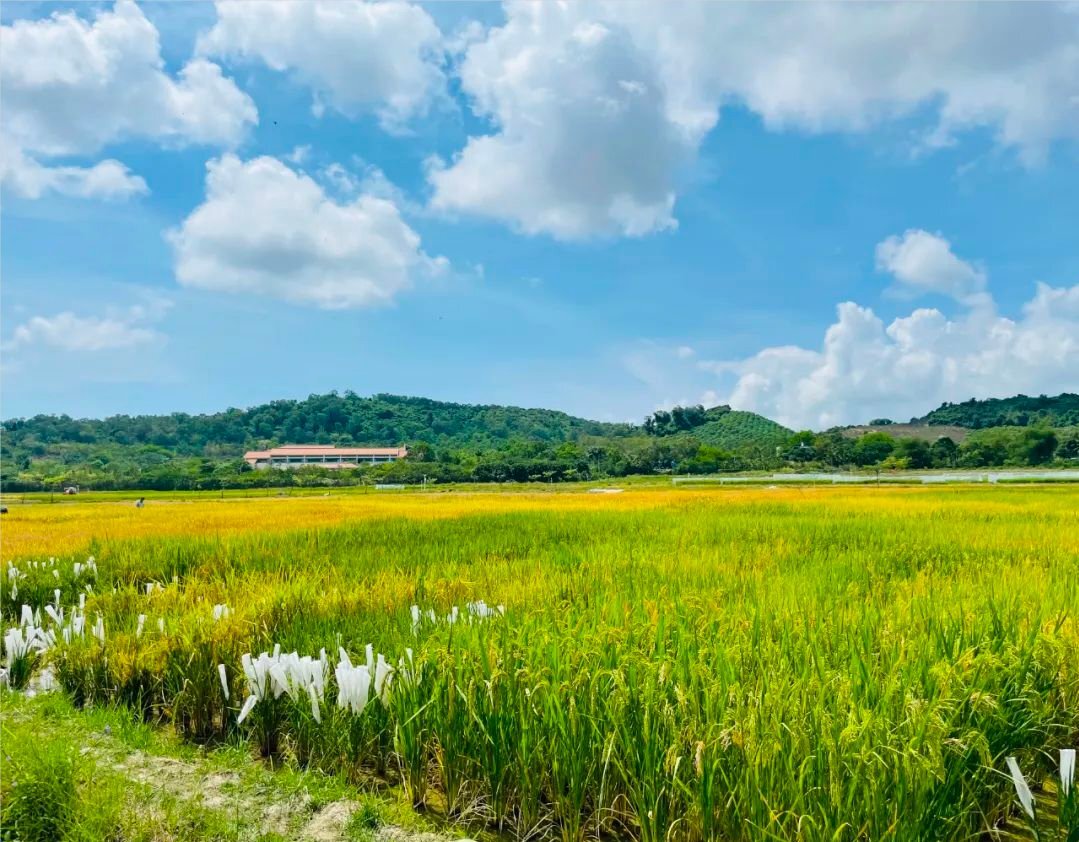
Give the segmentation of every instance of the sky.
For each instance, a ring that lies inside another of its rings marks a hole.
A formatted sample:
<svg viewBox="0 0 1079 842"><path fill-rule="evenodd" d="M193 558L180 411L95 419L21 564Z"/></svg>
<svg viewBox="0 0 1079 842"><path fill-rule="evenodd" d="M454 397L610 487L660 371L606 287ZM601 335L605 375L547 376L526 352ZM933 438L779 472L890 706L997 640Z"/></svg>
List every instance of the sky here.
<svg viewBox="0 0 1079 842"><path fill-rule="evenodd" d="M732 3L368 3L361 0L189 3L7 3L0 9L0 280L0 416L54 413L92 418L121 413L209 412L336 390L559 409L598 420L632 420L677 403L729 404L801 429L918 416L946 401L1079 390L1079 6L1044 3L744 4Z"/></svg>

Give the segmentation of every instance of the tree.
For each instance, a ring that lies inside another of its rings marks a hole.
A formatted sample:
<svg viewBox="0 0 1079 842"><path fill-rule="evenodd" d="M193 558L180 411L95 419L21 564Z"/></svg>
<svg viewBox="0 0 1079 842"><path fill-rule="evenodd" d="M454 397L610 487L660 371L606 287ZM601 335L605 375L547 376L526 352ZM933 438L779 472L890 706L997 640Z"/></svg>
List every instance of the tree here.
<svg viewBox="0 0 1079 842"><path fill-rule="evenodd" d="M1057 458L1070 461L1075 460L1079 460L1079 432L1074 432L1061 438L1056 453Z"/></svg>
<svg viewBox="0 0 1079 842"><path fill-rule="evenodd" d="M955 467L958 456L958 446L950 437L942 436L933 443L930 448L930 452L932 463L934 467Z"/></svg>
<svg viewBox="0 0 1079 842"><path fill-rule="evenodd" d="M1051 461L1057 448L1057 438L1054 431L1045 429L1031 428L1024 431L1019 446L1021 458L1028 465L1043 465Z"/></svg>
<svg viewBox="0 0 1079 842"><path fill-rule="evenodd" d="M895 440L888 434L881 432L871 432L865 434L858 439L854 447L854 457L857 464L864 466L876 465L888 457L892 452L895 446Z"/></svg>
<svg viewBox="0 0 1079 842"><path fill-rule="evenodd" d="M436 461L434 448L428 443L424 441L418 441L409 445L407 459L414 462L431 462Z"/></svg>
<svg viewBox="0 0 1079 842"><path fill-rule="evenodd" d="M907 438L899 441L894 452L895 456L906 461L907 467L915 469L922 469L930 467L932 463L930 447L923 439Z"/></svg>

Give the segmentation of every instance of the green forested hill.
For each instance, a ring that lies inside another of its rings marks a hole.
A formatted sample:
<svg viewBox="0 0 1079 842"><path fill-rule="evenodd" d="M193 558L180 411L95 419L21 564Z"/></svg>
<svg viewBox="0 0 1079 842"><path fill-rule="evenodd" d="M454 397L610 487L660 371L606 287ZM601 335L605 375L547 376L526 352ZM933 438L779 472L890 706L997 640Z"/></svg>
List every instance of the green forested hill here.
<svg viewBox="0 0 1079 842"><path fill-rule="evenodd" d="M1030 397L1023 395L1002 399L971 400L956 404L946 403L919 419L913 419L911 423L922 423L930 425L952 425L974 429L1010 426L1023 427L1037 425L1060 427L1079 425L1079 394L1063 393L1052 397L1046 396Z"/></svg>
<svg viewBox="0 0 1079 842"><path fill-rule="evenodd" d="M593 422L556 411L492 405L470 405L382 394L364 398L348 391L343 394L314 395L304 400L281 400L247 409L231 409L218 413L201 415L113 416L102 420L74 419L67 416L42 416L4 421L5 448L42 450L58 444L107 444L163 448L180 455L195 456L239 457L246 448L270 444L293 443L353 443L375 446L392 446L420 440L443 446L489 447L517 438L543 442L573 441L582 436L622 436L634 432L631 425Z"/></svg>
<svg viewBox="0 0 1079 842"><path fill-rule="evenodd" d="M747 446L767 446L772 447L784 443L791 436L792 431L769 419L751 412L730 410L708 420L704 423L677 435L685 437L691 437L703 443L731 450L738 450Z"/></svg>

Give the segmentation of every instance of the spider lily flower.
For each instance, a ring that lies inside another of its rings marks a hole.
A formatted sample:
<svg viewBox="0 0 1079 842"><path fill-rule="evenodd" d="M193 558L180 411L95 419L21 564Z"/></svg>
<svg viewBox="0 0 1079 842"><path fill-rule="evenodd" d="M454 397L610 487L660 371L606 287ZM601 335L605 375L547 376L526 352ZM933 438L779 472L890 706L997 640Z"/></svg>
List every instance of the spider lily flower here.
<svg viewBox="0 0 1079 842"><path fill-rule="evenodd" d="M1006 760L1019 801L1024 810L1031 819L1035 818L1034 803L1034 797L1019 767L1015 757L1009 756Z"/></svg>
<svg viewBox="0 0 1079 842"><path fill-rule="evenodd" d="M230 697L229 689L226 670L224 664L218 664L218 673L222 688L225 700L228 701Z"/></svg>
<svg viewBox="0 0 1079 842"><path fill-rule="evenodd" d="M1070 793L1074 782L1076 759L1076 749L1063 749L1059 751L1060 759L1060 770L1061 792L1066 798Z"/></svg>

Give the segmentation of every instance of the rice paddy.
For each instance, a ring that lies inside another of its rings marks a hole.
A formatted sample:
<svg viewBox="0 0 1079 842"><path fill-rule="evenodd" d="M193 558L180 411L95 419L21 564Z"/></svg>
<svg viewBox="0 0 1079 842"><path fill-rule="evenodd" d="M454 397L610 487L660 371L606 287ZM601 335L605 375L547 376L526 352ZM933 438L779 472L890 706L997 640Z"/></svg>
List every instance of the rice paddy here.
<svg viewBox="0 0 1079 842"><path fill-rule="evenodd" d="M1079 832L1079 800L1064 774L1079 732L1079 489L1065 486L997 488L631 489L616 495L573 493L379 495L181 502L26 504L3 516L1 607L5 629L20 629L5 645L9 677L26 684L45 673L80 707L122 706L193 743L246 745L252 761L343 775L359 787L398 786L417 809L464 829L524 839L745 840L958 840L1012 834L1074 840ZM1029 806L1007 757L1029 785Z"/></svg>

